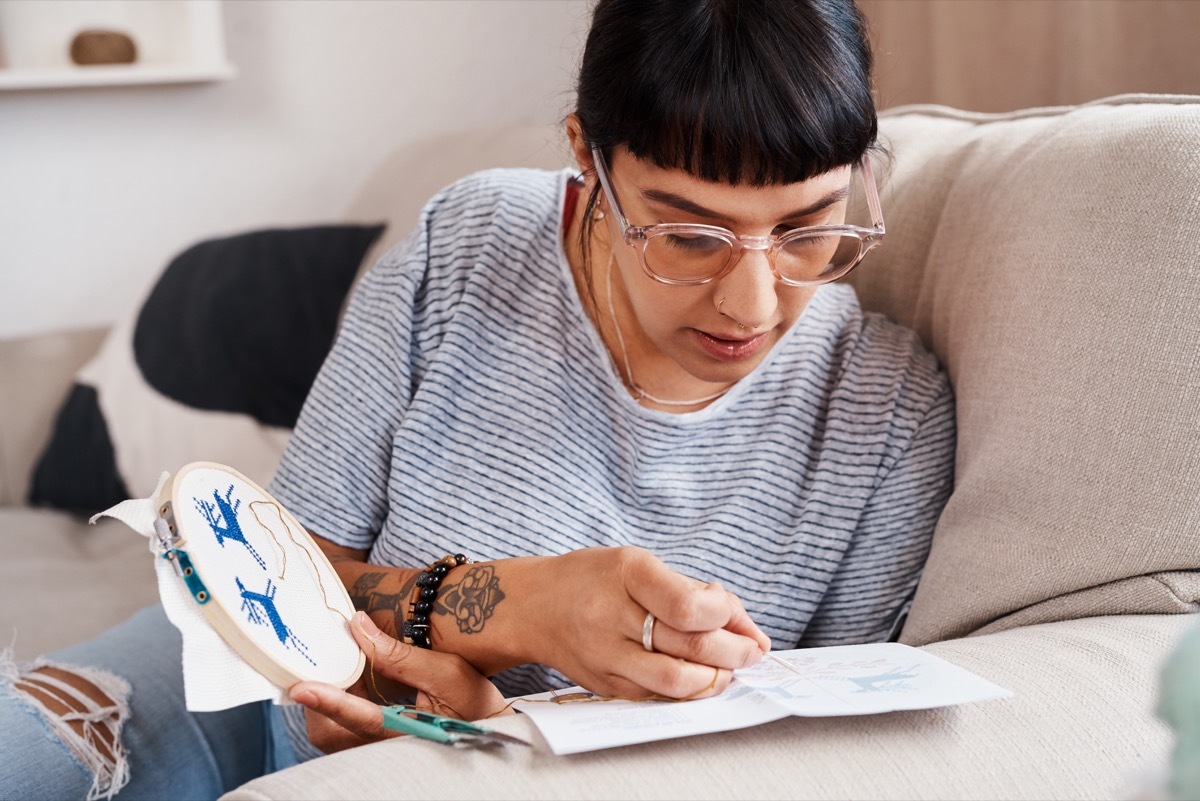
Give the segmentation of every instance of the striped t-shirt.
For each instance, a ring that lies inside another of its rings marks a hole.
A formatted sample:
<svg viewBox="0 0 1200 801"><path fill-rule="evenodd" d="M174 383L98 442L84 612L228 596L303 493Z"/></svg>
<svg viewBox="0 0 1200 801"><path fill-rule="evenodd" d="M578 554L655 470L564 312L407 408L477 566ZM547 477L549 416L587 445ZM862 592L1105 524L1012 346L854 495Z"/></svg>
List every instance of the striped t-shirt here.
<svg viewBox="0 0 1200 801"><path fill-rule="evenodd" d="M946 376L912 333L860 307L849 285L822 286L792 329L752 373L703 410L678 415L643 408L627 392L577 293L561 242L567 171L497 170L475 174L447 188L425 207L417 230L370 269L356 290L337 339L308 397L270 491L309 529L343 546L368 549L374 564L420 566L453 552L484 560L560 553L591 546L640 545L674 569L703 581L717 580L736 594L777 648L875 641L886 638L918 580L936 519L951 489L955 433L952 395ZM542 666L524 666L496 677L506 696L564 685L566 679Z"/></svg>

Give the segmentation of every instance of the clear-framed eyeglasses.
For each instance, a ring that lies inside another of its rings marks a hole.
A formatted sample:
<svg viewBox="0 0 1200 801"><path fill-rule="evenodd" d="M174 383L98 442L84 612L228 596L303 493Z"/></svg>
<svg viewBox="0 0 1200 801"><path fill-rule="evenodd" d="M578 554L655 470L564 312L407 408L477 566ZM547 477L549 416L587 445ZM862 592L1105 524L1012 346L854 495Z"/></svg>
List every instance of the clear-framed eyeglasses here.
<svg viewBox="0 0 1200 801"><path fill-rule="evenodd" d="M831 282L848 274L870 250L883 242L885 230L877 189L869 160L865 154L852 171L861 178L872 227L849 225L823 225L802 227L767 236L743 236L721 227L702 224L668 223L645 226L631 226L620 204L612 185L605 159L599 148L593 146L592 151L601 187L621 229L624 242L637 252L643 269L648 276L662 283L679 286L702 285L718 279L733 268L742 250L764 250L778 280L792 286L812 286Z"/></svg>

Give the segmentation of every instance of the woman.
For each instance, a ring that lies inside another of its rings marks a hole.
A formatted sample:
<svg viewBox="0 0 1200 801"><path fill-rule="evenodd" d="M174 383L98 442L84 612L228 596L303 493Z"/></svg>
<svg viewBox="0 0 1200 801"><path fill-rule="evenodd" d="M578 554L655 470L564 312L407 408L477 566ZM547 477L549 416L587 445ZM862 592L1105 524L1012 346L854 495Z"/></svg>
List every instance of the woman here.
<svg viewBox="0 0 1200 801"><path fill-rule="evenodd" d="M209 797L301 758L382 738L379 703L405 685L436 710L478 719L504 710L504 697L574 682L602 694L688 698L714 694L769 648L884 640L897 629L953 478L953 403L947 379L913 334L860 309L851 288L836 284L883 235L883 223L865 155L876 145L865 23L851 0L599 0L581 64L577 106L565 123L577 171L490 171L466 178L429 201L416 232L373 267L357 289L336 342L309 398L270 491L311 531L329 554L361 612L353 628L374 667L350 694L311 682L295 686L284 714L264 703L203 715L183 710L177 636L156 607L92 642L55 655L58 664L94 664L130 681L130 712L124 731L98 728L63 711L114 700L77 671L44 666L9 681L45 701L44 718L100 745L110 770L77 762L11 697L0 703L6 765L0 795L33 798L121 792L121 797ZM849 197L862 188L869 211L853 219Z"/></svg>
<svg viewBox="0 0 1200 801"><path fill-rule="evenodd" d="M882 221L866 156L877 135L864 23L851 2L659 2L602 0L596 7L579 77L577 108L565 124L578 172L492 171L462 180L429 202L417 231L376 266L359 287L340 336L311 393L272 491L317 536L357 603L383 632L375 646L406 659L422 659L390 637L458 655L510 696L574 682L606 695L696 697L721 691L736 668L753 664L766 649L886 639L916 583L936 517L950 489L954 440L950 385L912 334L860 310L851 288L830 285L882 238ZM308 738L326 752L379 735L379 711L371 702L303 684L292 695L309 707ZM420 569L447 554L466 554L482 561L449 569L427 611L412 604ZM872 218L857 230L845 227L849 196L862 184ZM500 695L470 680L456 704L500 709ZM295 717L292 737L304 751L304 733Z"/></svg>

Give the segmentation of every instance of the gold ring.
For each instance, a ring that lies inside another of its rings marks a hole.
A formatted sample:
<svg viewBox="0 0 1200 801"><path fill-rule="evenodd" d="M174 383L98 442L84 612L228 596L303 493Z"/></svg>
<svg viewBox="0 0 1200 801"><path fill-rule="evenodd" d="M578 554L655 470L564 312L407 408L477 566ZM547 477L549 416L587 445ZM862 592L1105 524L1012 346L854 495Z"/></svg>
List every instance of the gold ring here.
<svg viewBox="0 0 1200 801"><path fill-rule="evenodd" d="M654 652L653 643L653 629L655 622L655 616L648 612L643 624L642 635L642 642L644 649L648 652Z"/></svg>

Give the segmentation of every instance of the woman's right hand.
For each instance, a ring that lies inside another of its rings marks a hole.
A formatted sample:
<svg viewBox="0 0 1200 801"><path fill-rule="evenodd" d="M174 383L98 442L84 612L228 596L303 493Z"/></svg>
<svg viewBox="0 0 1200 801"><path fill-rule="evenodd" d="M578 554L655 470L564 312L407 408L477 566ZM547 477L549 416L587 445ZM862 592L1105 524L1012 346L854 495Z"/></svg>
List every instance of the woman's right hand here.
<svg viewBox="0 0 1200 801"><path fill-rule="evenodd" d="M769 638L752 622L738 598L716 583L706 584L673 571L648 551L634 547L599 547L579 550L546 560L535 572L538 587L523 589L538 601L542 613L529 621L529 635L541 661L565 674L576 683L598 694L635 698L658 695L674 698L706 697L721 692L732 678L732 669L755 665L771 647ZM652 653L643 648L643 628L648 613L653 614ZM523 587L510 585L513 593L522 593Z"/></svg>
<svg viewBox="0 0 1200 801"><path fill-rule="evenodd" d="M751 621L739 600L716 583L708 585L674 571L645 549L627 546L587 548L552 557L522 557L467 565L454 569L443 581L430 618L434 650L457 653L486 675L531 662L550 665L593 693L635 698L656 694L681 699L715 694L729 684L732 669L754 665L771 646L768 637ZM397 637L407 614L417 570L365 564L366 552L349 550L314 535L338 572L358 608L366 610L384 632ZM653 654L643 648L642 633L647 613L654 614Z"/></svg>

